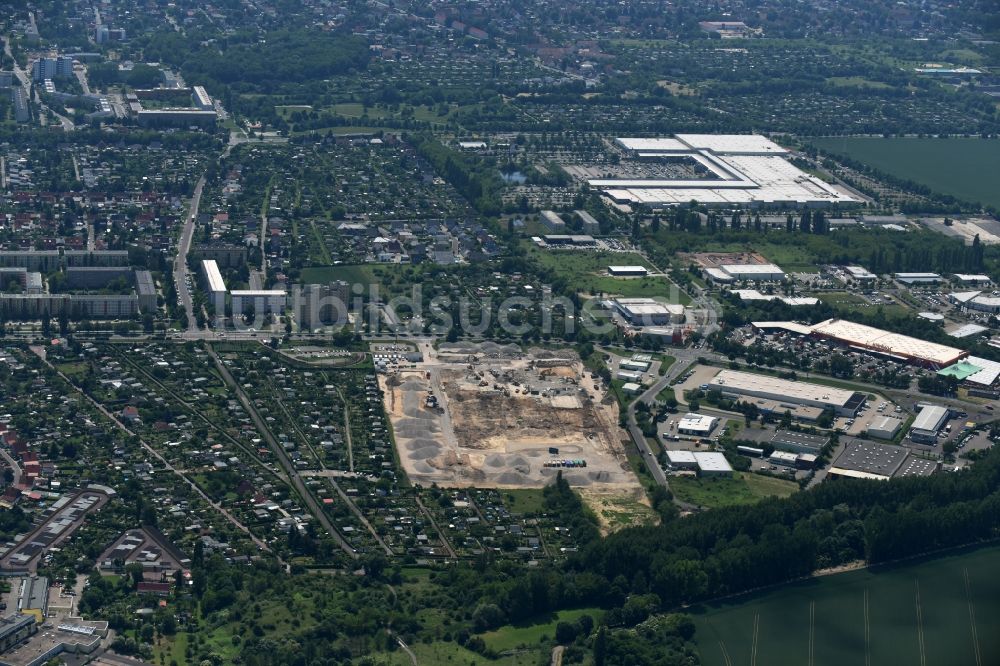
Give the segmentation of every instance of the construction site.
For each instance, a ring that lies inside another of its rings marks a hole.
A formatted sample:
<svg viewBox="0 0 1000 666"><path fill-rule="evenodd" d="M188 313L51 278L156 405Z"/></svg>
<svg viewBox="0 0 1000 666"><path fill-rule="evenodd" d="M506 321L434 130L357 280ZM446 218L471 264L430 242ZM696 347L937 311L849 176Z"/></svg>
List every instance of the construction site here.
<svg viewBox="0 0 1000 666"><path fill-rule="evenodd" d="M572 487L626 491L640 487L627 462L621 440L627 435L617 426L617 404L608 396L601 381L584 372L580 359L571 351L530 350L524 353L514 345L455 343L427 349L421 364L380 375L387 410L393 425L397 450L402 464L413 483L451 487L539 488L549 483L560 470Z"/></svg>

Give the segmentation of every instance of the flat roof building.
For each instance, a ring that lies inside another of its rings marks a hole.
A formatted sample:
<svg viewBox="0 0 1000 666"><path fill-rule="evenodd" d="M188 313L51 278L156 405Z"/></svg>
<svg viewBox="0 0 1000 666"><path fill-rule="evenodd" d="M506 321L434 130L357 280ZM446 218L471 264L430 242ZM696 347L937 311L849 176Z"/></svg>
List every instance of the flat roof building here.
<svg viewBox="0 0 1000 666"><path fill-rule="evenodd" d="M938 371L939 375L956 377L959 381L983 387L991 387L1000 376L1000 363L979 357L969 356L965 360Z"/></svg>
<svg viewBox="0 0 1000 666"><path fill-rule="evenodd" d="M138 111L137 118L139 125L143 127L160 126L174 126L183 127L192 126L209 127L214 126L217 120L217 115L215 111L190 108L166 108L162 109L142 109Z"/></svg>
<svg viewBox="0 0 1000 666"><path fill-rule="evenodd" d="M640 383L642 378L642 372L625 370L620 370L615 375L616 379L627 382Z"/></svg>
<svg viewBox="0 0 1000 666"><path fill-rule="evenodd" d="M719 421L718 417L695 413L686 413L677 423L677 431L682 434L703 437L709 436L716 427Z"/></svg>
<svg viewBox="0 0 1000 666"><path fill-rule="evenodd" d="M790 467L795 467L797 464L799 454L790 452L778 450L775 450L768 458L769 462L778 465Z"/></svg>
<svg viewBox="0 0 1000 666"><path fill-rule="evenodd" d="M910 453L903 447L864 442L852 442L847 445L842 453L834 462L829 470L829 475L878 480L888 480L899 470Z"/></svg>
<svg viewBox="0 0 1000 666"><path fill-rule="evenodd" d="M622 265L618 266L608 266L608 274L614 277L631 277L644 276L648 275L648 270L642 266L627 266Z"/></svg>
<svg viewBox="0 0 1000 666"><path fill-rule="evenodd" d="M591 247L596 245L596 239L590 235L580 234L576 235L558 234L550 234L542 237L545 244L551 246Z"/></svg>
<svg viewBox="0 0 1000 666"><path fill-rule="evenodd" d="M644 372L648 371L651 364L651 362L638 360L634 359L628 359L622 360L619 364L619 368L626 370L633 371Z"/></svg>
<svg viewBox="0 0 1000 666"><path fill-rule="evenodd" d="M879 416L872 419L866 430L866 434L870 437L879 439L890 440L896 437L902 426L902 420L891 416Z"/></svg>
<svg viewBox="0 0 1000 666"><path fill-rule="evenodd" d="M969 323L957 327L957 328L947 331L949 336L960 339L983 334L989 331L989 328L978 324L973 324Z"/></svg>
<svg viewBox="0 0 1000 666"><path fill-rule="evenodd" d="M860 266L845 266L844 268L845 272L850 279L862 282L873 282L877 279L877 275Z"/></svg>
<svg viewBox="0 0 1000 666"><path fill-rule="evenodd" d="M158 306L156 286L150 271L146 270L135 270L135 286L139 301L139 306L142 311L148 313L156 312Z"/></svg>
<svg viewBox="0 0 1000 666"><path fill-rule="evenodd" d="M831 409L836 415L854 415L864 402L866 396L857 392L804 382L787 380L759 374L723 369L717 375L707 382L707 390L718 390L724 395L740 398L745 395L763 398L791 406L804 405L822 409Z"/></svg>
<svg viewBox="0 0 1000 666"><path fill-rule="evenodd" d="M964 284L977 285L989 285L992 281L988 275L980 274L954 274L953 276L955 280Z"/></svg>
<svg viewBox="0 0 1000 666"><path fill-rule="evenodd" d="M788 151L765 137L758 135L728 135L681 134L671 137L645 138L618 138L615 143L632 158L648 160L686 160L701 167L707 177L674 179L640 178L591 179L589 185L603 190L605 195L617 203L658 208L685 205L693 200L701 204L731 207L735 206L837 204L856 204L860 201L846 190L805 173L786 159Z"/></svg>
<svg viewBox="0 0 1000 666"><path fill-rule="evenodd" d="M8 651L37 632L37 625L36 618L32 615L21 615L16 613L5 617L0 617L0 654Z"/></svg>
<svg viewBox="0 0 1000 666"><path fill-rule="evenodd" d="M917 442L932 444L936 442L938 433L948 419L950 411L947 407L935 405L927 405L920 410L912 424L909 435L911 439Z"/></svg>
<svg viewBox="0 0 1000 666"><path fill-rule="evenodd" d="M202 261L202 273L205 283L205 287L208 294L213 298L213 302L221 295L223 298L227 289L216 260L212 259L207 259Z"/></svg>
<svg viewBox="0 0 1000 666"><path fill-rule="evenodd" d="M693 454L698 467L699 473L706 476L727 476L732 474L733 469L722 452L699 452Z"/></svg>
<svg viewBox="0 0 1000 666"><path fill-rule="evenodd" d="M698 465L694 452L686 450L667 450L666 455L669 466L682 469L696 469Z"/></svg>
<svg viewBox="0 0 1000 666"><path fill-rule="evenodd" d="M632 382L628 382L622 385L622 391L629 395L636 395L642 392L642 385L638 383Z"/></svg>
<svg viewBox="0 0 1000 666"><path fill-rule="evenodd" d="M742 300L746 300L750 301L757 300L764 301L779 300L784 303L791 306L811 306L819 303L819 299L815 297L791 297L772 294L765 294L756 289L734 289L730 292L736 295Z"/></svg>
<svg viewBox="0 0 1000 666"><path fill-rule="evenodd" d="M574 213L578 216L582 223L583 231L590 234L599 233L600 231L600 226L599 221L588 212L584 210L574 210Z"/></svg>
<svg viewBox="0 0 1000 666"><path fill-rule="evenodd" d="M901 283L909 285L920 284L939 284L943 279L941 275L934 273L924 273L916 272L914 273L895 273L894 278Z"/></svg>
<svg viewBox="0 0 1000 666"><path fill-rule="evenodd" d="M778 266L772 263L766 264L737 264L721 265L720 269L736 280L767 281L781 281L786 277L784 271Z"/></svg>
<svg viewBox="0 0 1000 666"><path fill-rule="evenodd" d="M782 429L776 431L770 440L771 446L775 449L797 453L805 453L816 454L830 441L828 436L821 435L817 435Z"/></svg>
<svg viewBox="0 0 1000 666"><path fill-rule="evenodd" d="M214 111L214 106L213 101L203 86L194 86L192 89L192 100L196 108L203 110Z"/></svg>
<svg viewBox="0 0 1000 666"><path fill-rule="evenodd" d="M684 306L679 304L665 304L650 298L619 298L612 301L615 308L632 326L660 326L683 322L685 314Z"/></svg>

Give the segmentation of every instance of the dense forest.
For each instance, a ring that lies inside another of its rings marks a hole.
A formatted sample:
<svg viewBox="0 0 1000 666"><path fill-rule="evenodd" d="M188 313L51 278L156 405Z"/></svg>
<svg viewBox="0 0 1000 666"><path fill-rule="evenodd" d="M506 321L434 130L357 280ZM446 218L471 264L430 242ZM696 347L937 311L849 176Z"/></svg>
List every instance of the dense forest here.
<svg viewBox="0 0 1000 666"><path fill-rule="evenodd" d="M263 38L247 34L232 35L221 41L204 46L170 33L159 33L150 38L143 51L149 60L157 59L180 68L186 79L193 83L206 85L213 94L223 96L230 86L241 92L257 91L272 94L281 86L300 85L366 68L369 58L368 45L361 37L348 34L306 29L274 31Z"/></svg>

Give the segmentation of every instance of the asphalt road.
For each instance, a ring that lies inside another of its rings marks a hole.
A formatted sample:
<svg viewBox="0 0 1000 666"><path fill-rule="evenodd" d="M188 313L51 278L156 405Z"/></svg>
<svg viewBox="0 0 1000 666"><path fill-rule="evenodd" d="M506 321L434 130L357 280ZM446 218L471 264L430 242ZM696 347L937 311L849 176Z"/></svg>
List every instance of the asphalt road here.
<svg viewBox="0 0 1000 666"><path fill-rule="evenodd" d="M181 302L181 306L186 310L188 323L188 331L198 331L197 321L194 312L191 293L187 285L187 277L189 273L187 265L187 256L190 250L202 194L205 183L205 176L202 176L195 187L188 216L184 224L178 246L178 251L175 258L173 272L176 290Z"/></svg>
<svg viewBox="0 0 1000 666"><path fill-rule="evenodd" d="M659 484L665 487L669 487L666 476L655 455L638 425L636 417L636 409L639 403L650 405L656 401L656 396L687 368L689 364L703 354L701 350L671 349L667 352L676 359L663 376L658 378L654 384L630 403L627 409L626 418L627 429L638 449L653 479ZM696 508L674 500L678 505L688 509Z"/></svg>

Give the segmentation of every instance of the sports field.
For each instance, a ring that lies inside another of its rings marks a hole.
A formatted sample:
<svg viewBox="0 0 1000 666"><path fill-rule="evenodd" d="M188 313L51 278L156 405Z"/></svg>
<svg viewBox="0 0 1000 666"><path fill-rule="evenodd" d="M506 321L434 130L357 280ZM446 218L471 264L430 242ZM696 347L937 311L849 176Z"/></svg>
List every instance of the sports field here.
<svg viewBox="0 0 1000 666"><path fill-rule="evenodd" d="M695 614L697 642L704 666L803 664L807 666L877 666L885 664L911 664L921 666L987 666L1000 663L1000 578L995 574L1000 566L1000 547L993 546L903 566L857 571L816 578L706 609Z"/></svg>
<svg viewBox="0 0 1000 666"><path fill-rule="evenodd" d="M887 173L923 184L938 192L952 195L962 200L1000 207L1000 190L996 186L996 174L1000 172L1000 139L962 138L925 139L917 138L824 138L810 140L818 147L836 154L843 154Z"/></svg>

